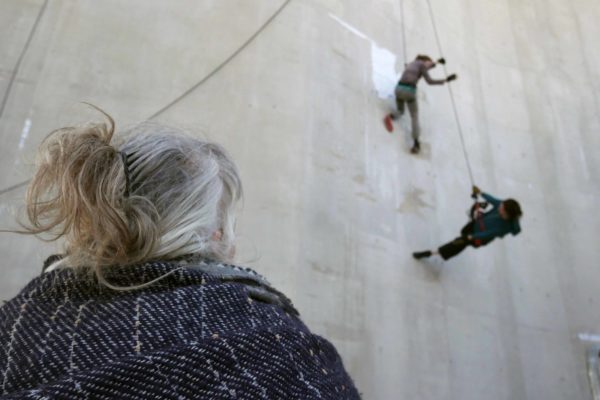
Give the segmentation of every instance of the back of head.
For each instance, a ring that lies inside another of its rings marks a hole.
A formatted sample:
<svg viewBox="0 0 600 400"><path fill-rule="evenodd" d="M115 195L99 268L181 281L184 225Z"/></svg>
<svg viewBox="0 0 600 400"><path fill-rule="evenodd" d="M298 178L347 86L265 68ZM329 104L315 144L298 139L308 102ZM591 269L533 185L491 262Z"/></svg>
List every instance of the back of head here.
<svg viewBox="0 0 600 400"><path fill-rule="evenodd" d="M36 173L29 186L27 194L27 215L30 223L25 226L28 233L40 234L51 240L63 239L65 243L65 264L74 267L93 267L98 274L100 267L119 264L125 265L154 260L167 260L192 255L226 261L231 257L234 244L235 207L242 194L241 182L236 166L221 146L192 137L177 129L152 123L138 125L113 144L114 122L107 115L108 123L98 123L80 127L68 127L52 132L40 146Z"/></svg>
<svg viewBox="0 0 600 400"><path fill-rule="evenodd" d="M504 209L508 216L510 220L515 220L519 219L522 215L522 211L520 205L516 200L512 199L508 199L504 201L503 202Z"/></svg>
<svg viewBox="0 0 600 400"><path fill-rule="evenodd" d="M430 56L419 54L421 55L417 55L416 60L426 62L433 62L433 61Z"/></svg>

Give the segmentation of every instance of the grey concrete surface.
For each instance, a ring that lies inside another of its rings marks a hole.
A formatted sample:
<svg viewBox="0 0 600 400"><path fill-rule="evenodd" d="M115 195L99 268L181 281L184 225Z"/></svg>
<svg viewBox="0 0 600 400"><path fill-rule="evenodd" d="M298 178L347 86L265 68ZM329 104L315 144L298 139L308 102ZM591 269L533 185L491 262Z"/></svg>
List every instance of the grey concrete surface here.
<svg viewBox="0 0 600 400"><path fill-rule="evenodd" d="M431 0L449 70L460 74L453 88L475 179L482 188L498 196L519 198L524 209L523 232L476 251L471 249L451 261L414 262L409 253L450 240L464 223L469 202L469 180L446 87L419 87L423 154L410 156L407 119L392 136L383 129L381 119L394 103L389 96L403 65L400 0L292 0L276 19L229 64L158 118L162 122L181 126L222 143L231 151L241 170L246 193L239 229L238 262L254 267L293 299L309 326L336 344L365 399L591 399L586 369L586 348L600 334L600 269L595 259L600 231L600 218L595 208L600 198L600 27L600 2L593 0ZM0 123L0 190L28 179L37 145L51 129L97 117L78 102L90 101L112 114L121 130L148 117L202 79L246 41L280 5L281 1L50 0L17 72ZM0 96L4 94L43 0L1 0L0 5ZM0 243L2 262L1 298L8 299L40 271L41 261L57 246L5 232ZM439 56L426 2L404 2L407 53ZM0 228L14 227L24 188L0 195Z"/></svg>

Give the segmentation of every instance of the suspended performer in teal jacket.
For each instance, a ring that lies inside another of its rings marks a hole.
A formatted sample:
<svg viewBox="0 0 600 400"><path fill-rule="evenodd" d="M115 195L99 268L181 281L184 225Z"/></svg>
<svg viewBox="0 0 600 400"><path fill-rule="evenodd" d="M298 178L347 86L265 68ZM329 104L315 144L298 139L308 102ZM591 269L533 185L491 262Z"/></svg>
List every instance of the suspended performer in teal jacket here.
<svg viewBox="0 0 600 400"><path fill-rule="evenodd" d="M413 253L413 257L417 259L428 257L435 254L439 255L445 260L455 256L464 250L467 246L472 246L476 248L486 245L496 238L501 238L508 234L517 235L521 231L519 220L522 215L522 211L518 202L513 199L500 200L486 193L483 193L474 185L473 192L475 199L479 194L484 198L487 203L476 202L471 211L471 220L462 229L459 237L433 251L430 250ZM489 202L492 208L486 212L480 212L481 208L485 208Z"/></svg>
<svg viewBox="0 0 600 400"><path fill-rule="evenodd" d="M418 119L418 108L416 94L418 81L423 77L429 85L442 85L457 78L456 74L452 74L444 79L437 79L431 78L428 71L437 65L428 55L418 55L415 60L406 65L405 69L396 87L395 92L397 108L397 112L388 114L384 120L386 128L390 133L393 131L393 120L395 120L404 113L405 103L408 107L411 118L412 128L412 136L414 143L410 153L417 154L420 150L420 144L419 139L420 131ZM445 64L445 60L441 58L436 62L440 64Z"/></svg>

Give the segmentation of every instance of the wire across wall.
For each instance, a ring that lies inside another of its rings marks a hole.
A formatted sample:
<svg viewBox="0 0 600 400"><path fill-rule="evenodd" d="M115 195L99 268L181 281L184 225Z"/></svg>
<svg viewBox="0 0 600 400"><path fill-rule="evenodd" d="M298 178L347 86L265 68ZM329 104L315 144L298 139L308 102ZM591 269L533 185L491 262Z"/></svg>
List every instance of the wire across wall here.
<svg viewBox="0 0 600 400"><path fill-rule="evenodd" d="M292 0L285 0L278 8L251 36L228 57L203 78L173 100L149 116L147 119L150 120L154 119L168 110L181 101L213 77L235 58L251 43L273 22L286 7L290 4ZM43 14L47 6L48 0L46 0L42 6L23 50L15 67L0 109L0 117L1 117L10 92L11 85L17 75L22 60L27 50L36 31ZM32 180L29 179L0 190L0 196L25 186Z"/></svg>

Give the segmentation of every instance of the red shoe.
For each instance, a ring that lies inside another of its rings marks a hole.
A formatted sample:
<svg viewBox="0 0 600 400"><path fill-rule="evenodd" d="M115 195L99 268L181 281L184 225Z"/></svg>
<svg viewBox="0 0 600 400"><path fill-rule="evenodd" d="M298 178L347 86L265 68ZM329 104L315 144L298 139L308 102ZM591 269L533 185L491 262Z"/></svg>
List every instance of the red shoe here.
<svg viewBox="0 0 600 400"><path fill-rule="evenodd" d="M384 123L386 130L390 133L394 132L393 131L393 123L390 115L388 114L384 119Z"/></svg>

